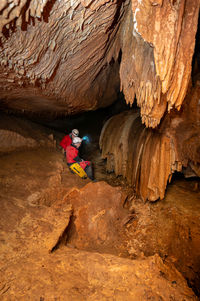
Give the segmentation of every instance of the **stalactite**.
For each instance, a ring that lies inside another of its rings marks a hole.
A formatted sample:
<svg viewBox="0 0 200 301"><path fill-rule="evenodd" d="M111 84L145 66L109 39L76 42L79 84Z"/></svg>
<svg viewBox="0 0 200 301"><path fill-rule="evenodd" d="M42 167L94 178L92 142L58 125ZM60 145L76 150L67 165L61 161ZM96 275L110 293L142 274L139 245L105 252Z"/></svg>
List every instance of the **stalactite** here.
<svg viewBox="0 0 200 301"><path fill-rule="evenodd" d="M132 105L136 98L137 104L141 109L142 122L148 127L156 128L166 111L175 108L180 109L188 86L191 70L191 63L194 47L199 8L199 0L185 0L181 1L155 0L110 1L106 0L58 0L54 1L46 0L1 0L0 7L0 57L1 65L0 70L2 98L15 101L17 95L21 94L21 102L23 107L24 94L28 93L32 99L46 99L46 103L56 112L58 107L62 108L69 113L92 109L111 104L117 95L120 76L120 88L123 92L127 103ZM119 76L115 69L120 51L121 55ZM8 72L8 78L14 78L13 83L9 82L2 74ZM57 105L53 107L52 99L56 99ZM115 66L110 64L114 58Z"/></svg>
<svg viewBox="0 0 200 301"><path fill-rule="evenodd" d="M123 32L122 61L120 69L121 89L124 93L127 103L131 103L135 100L131 95L136 95L138 105L141 109L142 122L148 127L156 127L159 123L167 107L168 112L174 107L179 110L185 97L190 78L192 56L193 56L199 9L199 0L194 0L190 1L186 0L173 2L173 5L167 0L161 2L145 0L142 1L132 0L132 14L129 10L129 15L124 23ZM127 85L131 80L134 80L134 86Z"/></svg>
<svg viewBox="0 0 200 301"><path fill-rule="evenodd" d="M9 0L3 0L3 1L0 5L0 9L1 13L0 18L0 32L2 32L3 27L6 26L10 27L12 21L16 18L17 18L17 26L21 26L23 21L23 14L25 13L25 19L27 23L29 20L29 16L31 16L34 18L41 18L44 8L49 0L40 1L38 0L33 0L29 2L28 0L24 0L20 1L13 0L7 1ZM27 8L25 12L24 12L24 8L26 7L27 4Z"/></svg>
<svg viewBox="0 0 200 301"><path fill-rule="evenodd" d="M2 47L0 53L1 66L0 71L0 75L7 69L8 73L14 75L14 80L13 85L9 86L7 79L3 76L4 84L1 80L1 98L8 99L9 105L15 107L15 101L19 102L21 98L21 107L26 106L25 93L29 96L39 109L39 99L45 99L46 105L50 107L54 112L58 111L63 114L77 113L83 110L94 109L103 106L111 104L117 96L119 80L118 71L116 68L117 62L114 66L108 65L113 57L118 57L120 46L116 34L118 31L119 25L111 27L116 14L120 20L124 12L124 6L119 6L116 0L105 5L106 1L97 1L87 8L87 3L83 2L83 5L79 0L73 1L55 1L48 15L48 23L45 8L49 1L30 0L25 6L26 1L19 1L16 6L16 12L19 12L15 16L16 25L15 30L11 31L7 37L2 36ZM0 17L0 33L4 25L5 21L9 28L11 20L7 19L3 19L9 15L9 8L2 5L3 13ZM34 110L34 103L29 102L30 109ZM25 16L27 21L26 27L21 30L21 26L24 26ZM117 50L112 46L117 44ZM103 79L106 85L101 85ZM22 66L18 62L23 62ZM54 103L56 98L57 104Z"/></svg>
<svg viewBox="0 0 200 301"><path fill-rule="evenodd" d="M102 150L102 157L107 159L107 171L114 171L116 175L123 175L131 185L135 188L137 193L145 200L153 201L164 198L166 186L172 175L175 171L184 172L184 168L190 166L196 174L196 176L200 176L200 124L195 124L196 116L187 114L198 104L199 90L197 86L194 90L188 92L188 96L184 105L184 109L181 116L174 113L170 119L167 115L163 121L159 130L154 130L145 128L140 119L138 113L132 111L124 112L111 118L105 124L102 130L99 143Z"/></svg>

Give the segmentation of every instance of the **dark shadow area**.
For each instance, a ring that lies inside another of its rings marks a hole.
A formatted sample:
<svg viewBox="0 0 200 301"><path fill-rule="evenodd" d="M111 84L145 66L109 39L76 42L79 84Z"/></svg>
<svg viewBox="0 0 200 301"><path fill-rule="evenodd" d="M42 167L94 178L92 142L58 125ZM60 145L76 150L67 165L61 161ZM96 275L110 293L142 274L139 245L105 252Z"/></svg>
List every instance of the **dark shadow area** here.
<svg viewBox="0 0 200 301"><path fill-rule="evenodd" d="M48 23L48 18L49 20L50 13L56 1L57 0L50 0L50 2L49 0L44 8L43 13L43 18L46 23Z"/></svg>
<svg viewBox="0 0 200 301"><path fill-rule="evenodd" d="M61 236L59 238L57 242L54 247L50 250L50 253L52 253L56 251L60 246L61 245L66 245L71 236L71 231L75 232L74 227L75 227L74 222L75 217L72 214L70 217L69 223L66 228L63 232Z"/></svg>
<svg viewBox="0 0 200 301"><path fill-rule="evenodd" d="M119 113L128 110L132 110L136 108L133 105L130 109L130 106L126 104L126 102L122 93L119 93L118 98L112 105L106 108L99 109L95 111L90 111L75 115L71 116L65 116L56 118L54 117L36 116L38 115L32 116L26 116L31 120L39 124L41 124L53 130L63 133L64 135L70 133L73 128L79 129L80 137L87 135L92 136L93 142L97 142L102 128L104 124L108 119L114 115L119 114Z"/></svg>
<svg viewBox="0 0 200 301"><path fill-rule="evenodd" d="M196 41L195 46L194 53L192 61L192 71L191 76L192 80L192 84L194 87L198 79L199 81L200 79L200 16L199 14L198 23L197 31L196 36Z"/></svg>
<svg viewBox="0 0 200 301"><path fill-rule="evenodd" d="M175 184L179 187L180 187L184 190L195 192L199 192L200 190L200 178L194 175L189 175L185 174L185 176L183 172L175 172L172 177L171 181L168 185L168 187L169 187Z"/></svg>

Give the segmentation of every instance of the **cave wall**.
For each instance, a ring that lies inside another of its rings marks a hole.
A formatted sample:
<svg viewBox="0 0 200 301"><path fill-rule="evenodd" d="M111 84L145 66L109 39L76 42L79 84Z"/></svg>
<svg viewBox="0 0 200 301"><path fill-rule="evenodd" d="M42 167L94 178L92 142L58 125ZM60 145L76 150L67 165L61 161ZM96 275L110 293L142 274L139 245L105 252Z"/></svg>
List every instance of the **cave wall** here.
<svg viewBox="0 0 200 301"><path fill-rule="evenodd" d="M196 0L113 0L92 1L88 0L22 0L3 0L0 5L0 109L27 112L42 112L69 115L108 106L115 100L120 88L124 94L126 102L131 105L136 100L140 110L142 125L138 116L121 115L110 121L108 127L104 128L100 144L103 150L103 156L108 158L108 169L114 169L117 175L123 174L144 199L154 200L163 197L167 182L173 172L189 166L198 175L199 167L198 131L199 118L194 112L199 108L198 95L198 88L187 96L181 117L177 113L165 114L176 109L180 110L187 91L191 75L192 58L194 51L200 1ZM155 131L144 128L156 128ZM184 135L180 134L184 128ZM188 118L187 114L193 117Z"/></svg>
<svg viewBox="0 0 200 301"><path fill-rule="evenodd" d="M45 111L68 115L107 106L116 100L120 85L125 96L126 102L132 104L137 97L137 105L141 107L142 122L148 127L156 127L159 123L166 110L170 111L173 106L179 110L185 96L190 77L192 56L194 49L199 9L199 0L179 0L175 1L161 0L131 0L98 1L62 0L29 1L5 0L0 3L0 30L1 34L0 55L0 106L8 109L37 112Z"/></svg>
<svg viewBox="0 0 200 301"><path fill-rule="evenodd" d="M100 138L100 147L102 150L102 157L107 160L107 171L112 172L114 171L117 176L122 175L132 187L134 187L137 194L144 200L154 201L160 198L163 199L169 175L173 172L172 170L175 160L173 149L170 148L170 138L158 132L146 128L142 124L138 113L131 111L121 113L108 120L103 129Z"/></svg>
<svg viewBox="0 0 200 301"><path fill-rule="evenodd" d="M113 61L112 57L118 57L119 46L114 48L115 38L124 10L122 2L116 1L97 1L93 2L85 1L66 1L44 1L41 5L41 1L8 1L3 1L0 8L0 21L1 39L0 58L1 62L0 71L0 89L1 105L5 107L30 111L52 111L56 113L73 114L109 105L116 99L119 88L119 66L118 61Z"/></svg>
<svg viewBox="0 0 200 301"><path fill-rule="evenodd" d="M188 168L192 172L194 176L200 176L200 115L199 104L200 86L190 87L181 112L174 111L170 114L166 115L161 124L157 129L148 129L141 123L141 119L138 112L134 110L124 112L110 118L105 124L102 130L100 138L100 147L102 150L102 157L107 160L107 171L111 172L114 171L116 175L122 175L135 190L140 197L144 200L154 201L164 198L166 187L172 176L175 171L182 172L187 172Z"/></svg>
<svg viewBox="0 0 200 301"><path fill-rule="evenodd" d="M192 58L194 50L199 10L199 1L153 1L146 0L142 1L132 1L132 11L129 11L129 15L126 19L126 22L122 52L122 62L120 68L121 88L124 92L127 103L132 104L136 95L137 104L141 109L142 122L148 127L156 127L159 123L166 109L168 112L174 107L179 110L184 99L190 79Z"/></svg>

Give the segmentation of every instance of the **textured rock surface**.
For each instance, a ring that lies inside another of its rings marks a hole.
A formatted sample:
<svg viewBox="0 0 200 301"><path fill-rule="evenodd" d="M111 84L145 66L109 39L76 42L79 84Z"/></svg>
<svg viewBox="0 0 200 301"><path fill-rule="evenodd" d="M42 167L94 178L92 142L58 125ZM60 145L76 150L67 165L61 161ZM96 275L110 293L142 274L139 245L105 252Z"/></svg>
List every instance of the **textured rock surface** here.
<svg viewBox="0 0 200 301"><path fill-rule="evenodd" d="M181 171L188 166L193 169L195 175L200 176L199 170L200 166L200 134L199 111L194 113L195 108L199 108L199 89L198 85L195 89L191 88L191 90L187 97L183 111L179 114L174 113L163 120L161 126L157 131L145 128L141 123L138 113L131 111L122 113L113 117L107 121L102 130L100 141L100 146L102 150L102 157L107 159L107 167L108 171L113 171L118 175L124 176L133 187L135 187L137 193L145 200L155 201L159 198L163 200L167 183L170 179L174 171ZM191 102L187 101L191 99Z"/></svg>
<svg viewBox="0 0 200 301"><path fill-rule="evenodd" d="M34 0L28 1L4 0L0 5L0 22L1 40L0 57L1 61L0 74L0 88L1 106L8 109L23 110L30 112L53 112L61 114L72 114L108 105L116 99L120 81L127 102L132 104L136 95L138 104L141 108L142 121L148 126L154 127L158 124L166 109L170 110L174 106L179 109L186 93L191 71L191 63L194 47L199 8L199 0L170 1L166 0L160 1L145 0L141 1L97 1L70 1L66 0L44 1Z"/></svg>
<svg viewBox="0 0 200 301"><path fill-rule="evenodd" d="M191 287L193 287L198 295L199 297L200 289L200 276L199 269L200 251L199 247L200 243L199 218L200 214L200 190L195 190L194 181L190 181L180 178L168 186L165 198L162 202L152 203L147 202L145 203L136 198L130 197L130 202L126 202L130 212L134 212L134 218L126 225L127 243L126 248L132 258L137 258L141 256L150 256L157 253L167 262L171 261L187 280Z"/></svg>
<svg viewBox="0 0 200 301"><path fill-rule="evenodd" d="M112 228L119 225L117 220L115 224L111 218L122 218L123 215L103 214L99 203L96 207L96 216L94 207L90 206L87 217L85 209L87 195L91 203L103 201L102 194L104 194L104 204L111 199L112 203L121 201L119 188L114 188L104 183L91 183L83 187L88 181L84 181L65 170L61 154L51 150L44 151L40 149L10 154L6 157L0 157L1 166L0 175L0 220L1 234L0 245L1 249L0 258L0 300L49 300L53 299L64 300L137 300L146 301L150 299L161 300L197 300L181 275L172 265L166 265L158 255L138 260L124 259L113 255L82 251L62 246L53 252L49 252L63 234L63 230L69 226L70 217L72 213L71 206L65 201L71 199L74 212L77 216L77 229L81 238L86 241L87 237L81 227L80 221L86 223L81 225L90 232L88 238L97 239L94 232L98 227L100 231L100 238L112 235L111 228L105 227L106 221L102 217L108 217L107 224ZM120 210L120 204L116 204L115 210ZM93 217L93 227L87 227L91 222ZM79 210L74 206L79 205Z"/></svg>
<svg viewBox="0 0 200 301"><path fill-rule="evenodd" d="M124 10L122 5L116 1L97 1L91 4L79 1L66 1L46 1L42 4L38 1L28 1L26 6L22 6L26 1L22 1L16 5L12 11L15 19L19 14L20 25L14 18L14 31L11 22L2 38L2 45L0 54L1 64L1 104L5 102L8 107L28 111L62 112L64 114L72 114L108 105L115 99L119 88L118 62L111 62L113 55L116 59L118 55L116 48L112 48L119 25L119 21ZM2 24L7 15L10 16L9 12L11 4L2 8ZM8 18L4 22L9 22Z"/></svg>
<svg viewBox="0 0 200 301"><path fill-rule="evenodd" d="M185 97L190 78L191 68L191 62L194 49L194 38L195 34L199 8L199 1L153 1L145 0L143 1L132 1L133 21L134 24L127 27L130 31L124 51L126 56L124 64L121 67L121 74L123 89L127 99L130 103L134 100L133 95L136 94L137 102L141 109L142 120L148 126L155 127L160 121L167 105L168 111L174 106L179 109ZM129 49L135 48L131 54ZM127 72L127 67L130 72ZM132 36L132 29L134 34Z"/></svg>
<svg viewBox="0 0 200 301"><path fill-rule="evenodd" d="M10 262L10 265L2 269L1 282L1 300L23 300L24 298L33 299L47 300L56 298L62 300L114 300L137 300L146 301L150 299L161 300L173 300L177 301L190 300L197 300L190 289L186 287L186 282L175 269L167 267L157 255L144 260L133 261L106 254L90 253L65 248L53 254L47 254L44 250L31 252L25 256L14 257Z"/></svg>
<svg viewBox="0 0 200 301"><path fill-rule="evenodd" d="M46 133L42 127L24 119L20 119L16 117L5 115L7 114L0 113L0 153L8 153L14 151L25 149L34 149L40 146L51 148L55 148L56 142L51 131L46 128Z"/></svg>
<svg viewBox="0 0 200 301"><path fill-rule="evenodd" d="M102 181L95 183L90 183L80 190L76 189L69 194L64 198L65 202L72 205L73 209L73 220L71 224L71 228L68 233L69 237L67 244L83 250L97 251L103 253L111 253L120 256L127 254L127 252L124 247L124 243L125 235L123 225L123 221L127 214L127 210L123 209L123 204L126 197L125 193L123 194L120 188L113 187Z"/></svg>

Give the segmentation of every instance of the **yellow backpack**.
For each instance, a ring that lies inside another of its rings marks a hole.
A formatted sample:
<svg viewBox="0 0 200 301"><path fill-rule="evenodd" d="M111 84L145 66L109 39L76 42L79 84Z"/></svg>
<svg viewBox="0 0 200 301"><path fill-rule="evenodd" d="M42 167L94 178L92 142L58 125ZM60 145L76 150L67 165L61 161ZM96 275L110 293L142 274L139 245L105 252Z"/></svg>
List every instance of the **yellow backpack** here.
<svg viewBox="0 0 200 301"><path fill-rule="evenodd" d="M69 167L72 172L80 176L81 178L86 179L87 177L87 175L83 168L81 168L81 166L77 163L75 163L69 166Z"/></svg>

